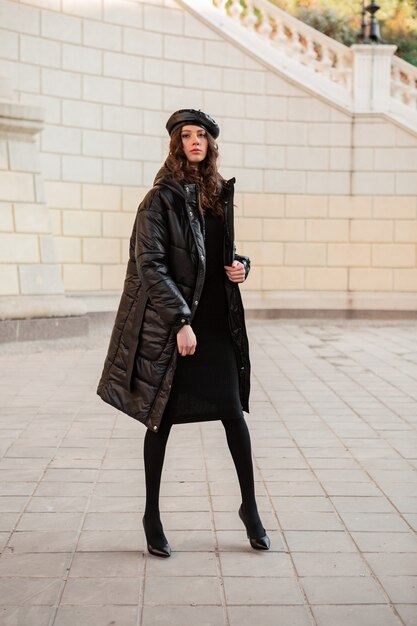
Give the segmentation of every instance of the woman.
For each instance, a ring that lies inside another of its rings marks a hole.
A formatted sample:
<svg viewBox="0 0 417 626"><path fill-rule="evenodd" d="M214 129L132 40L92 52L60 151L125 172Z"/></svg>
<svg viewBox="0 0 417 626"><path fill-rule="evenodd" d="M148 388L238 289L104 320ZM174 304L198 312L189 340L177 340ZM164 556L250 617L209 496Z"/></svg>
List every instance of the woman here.
<svg viewBox="0 0 417 626"><path fill-rule="evenodd" d="M245 526L253 549L269 550L270 543L259 517L255 497L250 437L242 410L248 411L250 364L243 309L238 284L244 281L249 271L249 259L235 254L233 236L233 193L235 179L225 181L217 171L218 150L215 141L219 134L219 126L211 117L201 111L184 109L171 114L166 127L171 138L169 155L156 177L154 185L139 206L130 243L130 255L124 287L101 380L97 391L103 400L145 424L148 428L144 441L144 459L146 490L146 504L143 522L149 553L167 558L171 551L160 520L159 491L166 445L172 424L220 419L225 429L227 440L237 471L243 502L238 513Z"/></svg>

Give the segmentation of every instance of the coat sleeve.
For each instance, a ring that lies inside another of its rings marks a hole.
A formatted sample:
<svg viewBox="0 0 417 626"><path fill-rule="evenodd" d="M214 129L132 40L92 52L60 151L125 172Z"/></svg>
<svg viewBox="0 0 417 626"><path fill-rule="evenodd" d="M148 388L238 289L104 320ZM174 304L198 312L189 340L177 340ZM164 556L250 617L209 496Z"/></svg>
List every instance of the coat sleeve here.
<svg viewBox="0 0 417 626"><path fill-rule="evenodd" d="M186 324L190 323L191 310L170 274L168 258L169 235L167 217L167 200L158 189L152 196L145 199L138 209L136 228L135 255L138 272L151 303L162 320L177 332Z"/></svg>

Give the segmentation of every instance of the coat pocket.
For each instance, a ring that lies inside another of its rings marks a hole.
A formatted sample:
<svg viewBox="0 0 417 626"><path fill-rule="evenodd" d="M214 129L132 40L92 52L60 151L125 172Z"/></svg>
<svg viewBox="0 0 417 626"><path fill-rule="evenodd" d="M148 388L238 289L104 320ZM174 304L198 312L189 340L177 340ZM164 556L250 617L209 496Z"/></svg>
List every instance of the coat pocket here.
<svg viewBox="0 0 417 626"><path fill-rule="evenodd" d="M166 325L152 306L148 303L143 318L139 339L137 351L137 355L141 358L151 361L157 361L160 357L165 348L171 333L171 328Z"/></svg>

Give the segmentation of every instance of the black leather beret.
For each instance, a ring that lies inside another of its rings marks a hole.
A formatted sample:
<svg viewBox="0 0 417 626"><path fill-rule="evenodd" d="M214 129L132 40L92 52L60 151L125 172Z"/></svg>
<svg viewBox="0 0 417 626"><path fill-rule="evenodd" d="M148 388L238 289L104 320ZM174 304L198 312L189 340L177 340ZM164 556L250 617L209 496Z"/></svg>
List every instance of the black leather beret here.
<svg viewBox="0 0 417 626"><path fill-rule="evenodd" d="M219 136L220 130L218 125L212 117L200 110L188 109L182 109L173 113L168 120L166 124L166 128L170 136L175 128L186 124L190 124L204 127L215 140Z"/></svg>

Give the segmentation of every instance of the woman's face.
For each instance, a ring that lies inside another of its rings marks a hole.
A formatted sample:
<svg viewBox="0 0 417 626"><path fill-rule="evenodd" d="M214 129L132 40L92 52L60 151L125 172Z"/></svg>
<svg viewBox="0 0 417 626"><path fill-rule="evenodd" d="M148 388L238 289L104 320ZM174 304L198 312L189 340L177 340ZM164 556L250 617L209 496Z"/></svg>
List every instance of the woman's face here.
<svg viewBox="0 0 417 626"><path fill-rule="evenodd" d="M206 158L208 147L207 131L202 127L195 125L184 125L181 130L181 134L182 144L185 155L189 162L197 164L201 162Z"/></svg>

